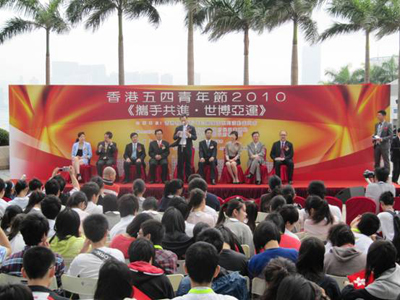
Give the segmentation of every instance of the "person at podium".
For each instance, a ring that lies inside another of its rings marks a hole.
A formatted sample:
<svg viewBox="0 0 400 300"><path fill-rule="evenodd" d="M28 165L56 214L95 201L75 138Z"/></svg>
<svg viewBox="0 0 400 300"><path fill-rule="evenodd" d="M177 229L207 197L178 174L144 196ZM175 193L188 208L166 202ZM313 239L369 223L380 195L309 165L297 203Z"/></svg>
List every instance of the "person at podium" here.
<svg viewBox="0 0 400 300"><path fill-rule="evenodd" d="M279 134L280 136L280 140L274 143L271 149L270 156L274 162L274 166L276 175L281 178L281 174L280 169L281 165L287 165L288 180L289 184L292 184L293 180L294 163L293 162L294 151L293 144L287 140L287 133L285 130L281 130Z"/></svg>

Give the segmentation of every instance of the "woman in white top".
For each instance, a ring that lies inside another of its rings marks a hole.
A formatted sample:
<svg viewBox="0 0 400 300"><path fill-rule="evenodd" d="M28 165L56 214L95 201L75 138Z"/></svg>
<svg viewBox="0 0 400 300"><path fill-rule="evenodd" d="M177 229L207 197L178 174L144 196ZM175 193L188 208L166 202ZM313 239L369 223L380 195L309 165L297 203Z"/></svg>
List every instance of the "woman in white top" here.
<svg viewBox="0 0 400 300"><path fill-rule="evenodd" d="M205 212L206 204L206 194L201 190L195 187L190 193L188 206L189 214L188 219L187 217L187 222L192 224L196 224L200 222L203 222L207 224L211 227L215 227L215 220L209 213Z"/></svg>
<svg viewBox="0 0 400 300"><path fill-rule="evenodd" d="M27 206L24 211L25 214L27 214L31 212L41 212L41 201L45 198L45 194L44 193L35 191L36 192L32 192L29 197L29 201Z"/></svg>
<svg viewBox="0 0 400 300"><path fill-rule="evenodd" d="M143 196L146 191L146 187L145 183L142 179L138 178L139 179L134 180L133 185L133 193L136 197L138 199L139 205L139 212L142 212L143 208L142 207L145 200L145 199Z"/></svg>
<svg viewBox="0 0 400 300"><path fill-rule="evenodd" d="M320 236L326 239L330 228L340 222L336 216L333 216L329 208L328 201L324 200L318 196L309 196L306 201L305 206L305 210L309 216L304 222L304 231L310 235Z"/></svg>
<svg viewBox="0 0 400 300"><path fill-rule="evenodd" d="M13 254L17 252L22 251L25 247L25 243L23 239L22 235L20 232L20 225L25 216L26 215L21 213L15 216L12 221L10 231L8 235L8 238L10 242L12 252L11 253Z"/></svg>
<svg viewBox="0 0 400 300"><path fill-rule="evenodd" d="M84 211L88 205L88 201L86 195L82 192L78 191L80 192L76 192L68 199L67 203L67 207L69 207L73 210L77 212L80 218L81 224L82 225L85 218L90 215L88 213Z"/></svg>
<svg viewBox="0 0 400 300"><path fill-rule="evenodd" d="M28 183L24 180L18 180L18 181L15 185L16 197L8 203L10 204L8 205L17 205L21 207L24 210L28 204L29 200L29 198L27 196L29 189Z"/></svg>

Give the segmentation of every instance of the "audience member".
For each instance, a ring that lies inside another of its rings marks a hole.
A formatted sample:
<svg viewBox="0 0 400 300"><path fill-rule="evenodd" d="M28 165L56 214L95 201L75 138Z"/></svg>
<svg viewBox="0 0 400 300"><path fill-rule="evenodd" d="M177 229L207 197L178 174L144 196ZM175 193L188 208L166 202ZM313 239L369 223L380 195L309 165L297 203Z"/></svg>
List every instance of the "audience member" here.
<svg viewBox="0 0 400 300"><path fill-rule="evenodd" d="M376 212L374 213L378 214L379 213L380 203L380 196L385 192L391 192L393 196L397 193L393 184L388 182L390 171L387 169L383 167L379 168L376 168L375 171L375 182L371 182L368 178L367 182L370 184L368 184L366 190L365 197L372 199L376 202Z"/></svg>
<svg viewBox="0 0 400 300"><path fill-rule="evenodd" d="M105 195L104 192L104 182L101 176L95 175L97 176L93 176L90 180L90 182L93 182L97 184L100 190L100 194L97 205L103 205L103 199Z"/></svg>
<svg viewBox="0 0 400 300"><path fill-rule="evenodd" d="M311 181L307 189L307 192L309 196L317 196L321 198L321 199L325 199L327 192L324 182L316 180L317 181ZM333 205L329 205L329 207L330 211L333 216L336 216L339 221L342 220L342 216L341 211L339 207ZM308 218L307 213L304 214L302 213L306 211L302 209L302 212L300 216L300 220L303 221L303 219Z"/></svg>
<svg viewBox="0 0 400 300"><path fill-rule="evenodd" d="M3 261L4 263L5 258L10 255L12 251L10 242L9 241L6 235L2 229L0 229L0 265Z"/></svg>
<svg viewBox="0 0 400 300"><path fill-rule="evenodd" d="M29 187L26 181L24 180L18 180L15 186L16 197L8 203L10 204L8 205L17 205L21 207L24 210L28 204L29 200L29 197L27 196L29 189Z"/></svg>
<svg viewBox="0 0 400 300"><path fill-rule="evenodd" d="M380 200L381 205L383 212L377 215L380 221L380 230L379 230L382 234L383 238L387 240L392 241L396 248L397 249L399 262L400 262L400 216L398 212L395 212L393 207L394 203L394 198L392 192L386 192L381 195Z"/></svg>
<svg viewBox="0 0 400 300"><path fill-rule="evenodd" d="M82 186L81 191L82 192L86 195L87 199L87 205L85 211L86 212L90 215L95 214L102 214L103 212L103 207L99 205L97 205L98 197L99 199L100 192L99 188L97 184L93 182L89 182L87 183L86 183Z"/></svg>
<svg viewBox="0 0 400 300"><path fill-rule="evenodd" d="M112 194L116 196L118 196L118 195L120 191L120 186L116 184L115 185L116 176L116 172L111 166L107 167L103 170L103 183L104 185L103 190L104 196L108 194Z"/></svg>
<svg viewBox="0 0 400 300"><path fill-rule="evenodd" d="M31 290L25 285L21 284L6 284L0 286L0 300L34 300Z"/></svg>
<svg viewBox="0 0 400 300"><path fill-rule="evenodd" d="M55 179L53 178L49 180L45 183L45 194L49 196L49 195L53 195L57 197L61 196L60 195L60 185L58 181Z"/></svg>
<svg viewBox="0 0 400 300"><path fill-rule="evenodd" d="M269 206L270 206L270 202L272 199L274 197L282 194L282 182L280 178L276 175L272 175L274 176L269 177L268 183L269 189L268 187L269 193L261 196L260 201L260 211L263 212L268 212L270 211Z"/></svg>
<svg viewBox="0 0 400 300"><path fill-rule="evenodd" d="M156 220L161 221L162 217L158 211L158 202L156 198L154 197L147 197L144 201L142 205L142 212L145 213L149 214Z"/></svg>
<svg viewBox="0 0 400 300"><path fill-rule="evenodd" d="M169 202L169 206L167 207L173 207L179 210L181 213L185 221L185 230L186 234L190 237L193 237L193 232L195 225L188 222L187 223L187 219L189 215L189 209L188 204L183 197L173 197Z"/></svg>
<svg viewBox="0 0 400 300"><path fill-rule="evenodd" d="M6 209L9 205L7 201L3 199L5 195L6 189L6 183L0 177L0 218L3 217L4 214Z"/></svg>
<svg viewBox="0 0 400 300"><path fill-rule="evenodd" d="M188 209L190 211L189 215L187 219L188 223L197 224L198 222L202 222L207 223L210 227L214 227L216 223L215 219L210 213L205 212L206 204L205 197L205 193L201 190L197 188L191 190L189 198Z"/></svg>
<svg viewBox="0 0 400 300"><path fill-rule="evenodd" d="M165 183L164 191L164 195L160 202L159 209L160 212L164 212L167 208L169 205L170 200L175 197L179 197L182 195L184 183L181 179L174 179Z"/></svg>
<svg viewBox="0 0 400 300"><path fill-rule="evenodd" d="M39 180L40 179L34 178L30 180L28 185L29 187L29 193L36 192L44 192L42 191L43 187L43 183Z"/></svg>
<svg viewBox="0 0 400 300"><path fill-rule="evenodd" d="M285 199L287 204L295 204L294 201L294 200L296 197L296 192L293 186L289 184L283 187L281 191L282 195Z"/></svg>
<svg viewBox="0 0 400 300"><path fill-rule="evenodd" d="M22 214L23 213L22 208L16 205L11 205L6 208L3 218L1 220L1 227L7 235L10 231L10 230L12 223L14 219L18 214Z"/></svg>
<svg viewBox="0 0 400 300"><path fill-rule="evenodd" d="M197 188L203 191L206 195L206 205L216 211L219 211L220 207L220 203L217 196L213 194L208 192L208 185L206 181L198 174L191 174L188 179L188 192L190 193L193 189Z"/></svg>
<svg viewBox="0 0 400 300"><path fill-rule="evenodd" d="M139 211L140 211L144 210L142 208L143 203L145 200L144 196L143 196L146 191L146 185L144 181L142 179L138 178L133 181L133 188L132 186L133 195L138 199Z"/></svg>
<svg viewBox="0 0 400 300"><path fill-rule="evenodd" d="M198 235L204 230L208 228L211 228L208 224L203 222L200 222L196 224L193 229L193 236L194 240L196 240Z"/></svg>
<svg viewBox="0 0 400 300"><path fill-rule="evenodd" d="M112 194L108 194L103 197L102 205L101 205L103 208L103 214L104 214L108 212L112 212L117 213L118 211L118 197ZM97 202L97 205L100 206L99 202ZM100 199L100 196L99 197Z"/></svg>
<svg viewBox="0 0 400 300"><path fill-rule="evenodd" d="M110 238L113 239L116 235L120 234L125 233L128 226L134 219L139 209L139 205L137 197L132 194L126 194L118 199L118 210L120 214L121 220L111 229L110 234Z"/></svg>
<svg viewBox="0 0 400 300"><path fill-rule="evenodd" d="M15 186L13 182L9 180L5 182L5 193L3 197L5 201L9 202L10 201L15 198Z"/></svg>
<svg viewBox="0 0 400 300"><path fill-rule="evenodd" d="M380 221L377 215L373 213L365 213L352 221L351 226L355 239L355 248L362 253L367 254L370 246L373 242L373 238L375 239L374 235L379 231L380 225Z"/></svg>
<svg viewBox="0 0 400 300"><path fill-rule="evenodd" d="M85 211L86 208L88 204L88 201L86 196L82 191L74 193L68 200L67 203L67 207L69 207L73 210L77 212L80 218L81 224L83 224L83 222L89 214Z"/></svg>
<svg viewBox="0 0 400 300"><path fill-rule="evenodd" d="M322 237L326 239L329 230L333 225L338 223L339 221L336 216L332 215L327 201L322 199L318 196L309 196L306 201L305 210L309 217L305 219L304 224L304 231L310 235L314 235Z"/></svg>
<svg viewBox="0 0 400 300"><path fill-rule="evenodd" d="M11 249L11 254L22 251L25 247L26 246L23 238L21 232L20 234L20 229L22 221L25 217L25 214L20 214L16 215L12 222L10 231L8 235L8 240L10 241Z"/></svg>
<svg viewBox="0 0 400 300"><path fill-rule="evenodd" d="M286 200L282 195L278 195L274 197L273 197L270 202L270 211L268 212L277 212L286 204Z"/></svg>
<svg viewBox="0 0 400 300"><path fill-rule="evenodd" d="M253 233L256 227L256 222L258 214L258 208L257 204L253 201L246 201L245 203L246 207L247 221L246 223L250 228Z"/></svg>
<svg viewBox="0 0 400 300"><path fill-rule="evenodd" d="M329 298L325 296L324 292L315 284L305 279L299 275L291 275L283 279L277 291L277 295L276 300L320 300L324 299L329 300Z"/></svg>
<svg viewBox="0 0 400 300"><path fill-rule="evenodd" d="M49 227L50 227L48 235L50 237L54 236L55 232L54 227L56 218L61 210L62 205L60 199L53 195L49 195L51 196L46 196L41 202L41 210L42 214L46 217L49 223Z"/></svg>
<svg viewBox="0 0 400 300"><path fill-rule="evenodd" d="M274 223L277 227L279 230L281 235L279 244L281 248L283 248L294 249L298 251L300 248L301 242L297 239L289 235L285 234L285 225L284 221L282 217L279 213L273 212L275 213L271 213L266 216L265 221L270 221Z"/></svg>
<svg viewBox="0 0 400 300"><path fill-rule="evenodd" d="M41 213L41 203L44 198L45 198L45 194L44 193L35 191L30 194L28 204L25 209L23 213L27 214L31 212L36 212Z"/></svg>
<svg viewBox="0 0 400 300"><path fill-rule="evenodd" d="M296 206L292 204L285 204L279 211L279 212L282 217L285 224L285 229L284 234L285 234L300 241L299 237L294 233L293 232L294 229L299 220L299 212Z"/></svg>

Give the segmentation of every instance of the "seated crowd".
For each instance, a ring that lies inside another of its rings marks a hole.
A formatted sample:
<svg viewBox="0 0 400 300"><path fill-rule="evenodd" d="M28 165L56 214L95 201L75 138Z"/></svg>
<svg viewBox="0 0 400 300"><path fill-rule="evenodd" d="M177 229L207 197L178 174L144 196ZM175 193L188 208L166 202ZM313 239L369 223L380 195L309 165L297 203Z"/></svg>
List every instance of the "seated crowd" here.
<svg viewBox="0 0 400 300"><path fill-rule="evenodd" d="M261 299L268 300L364 299L369 300L400 300L400 217L393 207L395 195L390 191L383 191L377 196L381 209L379 214L365 213L355 218L350 226L344 223L340 208L328 204L324 182L310 181L304 207L294 203L296 192L291 185L284 186L277 175L269 178L269 192L261 197L259 205L254 201L235 198L220 205L216 196L208 192L207 183L197 174L191 175L186 192L182 180L174 179L166 183L163 198L145 197L146 186L143 180L137 179L133 182L132 193L119 195L119 187L115 183L115 170L106 166L102 178L96 176L80 187L71 166L70 173L73 189L66 191L66 181L55 172L45 184L35 178L30 181L20 180L15 184L0 179L0 273L25 278L28 285L0 283L0 299L75 299L122 300L126 298L146 299L251 299L251 282L262 286ZM98 280L93 296L72 294L63 289L63 274L70 276ZM187 274L175 289L171 282L171 274ZM262 212L262 221L258 216Z"/></svg>

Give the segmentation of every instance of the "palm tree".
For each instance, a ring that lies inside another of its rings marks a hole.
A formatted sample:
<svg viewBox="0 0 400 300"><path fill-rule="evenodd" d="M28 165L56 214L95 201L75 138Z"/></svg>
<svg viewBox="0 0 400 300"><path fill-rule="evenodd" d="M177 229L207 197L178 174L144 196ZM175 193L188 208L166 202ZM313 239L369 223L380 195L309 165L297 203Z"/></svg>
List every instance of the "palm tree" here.
<svg viewBox="0 0 400 300"><path fill-rule="evenodd" d="M72 0L67 9L67 14L69 19L73 24L81 21L86 16L88 17L85 23L86 29L90 28L94 31L98 29L102 24L112 13L117 12L118 18L118 58L119 80L119 85L125 85L124 66L124 56L123 33L123 21L124 17L128 19L134 19L144 16L148 17L151 24L156 25L160 24L160 16L154 5L163 2L163 0L82 0Z"/></svg>
<svg viewBox="0 0 400 300"><path fill-rule="evenodd" d="M339 71L333 70L326 70L325 73L326 76L330 77L331 80L327 82L324 82L324 84L358 84L362 83L364 75L364 70L360 69L355 70L357 71L352 72L350 69L350 65L346 65L346 66L340 68Z"/></svg>
<svg viewBox="0 0 400 300"><path fill-rule="evenodd" d="M54 32L58 34L64 33L69 31L69 25L62 17L59 8L62 3L62 0L52 0L47 4L43 4L38 0L18 0L12 1L0 0L0 7L8 7L13 8L19 11L23 11L25 15L31 17L31 19L24 19L20 17L14 17L7 21L4 27L0 32L0 44L13 37L26 32L30 32L34 30L44 29L46 33L46 85L50 85L50 33Z"/></svg>
<svg viewBox="0 0 400 300"><path fill-rule="evenodd" d="M337 35L361 31L365 33L366 38L365 45L365 74L364 83L370 83L370 34L377 29L378 24L378 20L375 13L376 11L376 0L333 0L328 8L328 12L335 17L340 17L347 20L347 23L336 22L329 28L321 34L320 39L322 41Z"/></svg>

